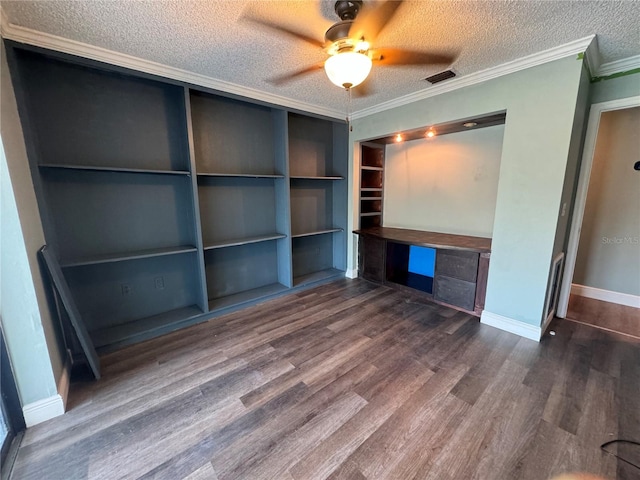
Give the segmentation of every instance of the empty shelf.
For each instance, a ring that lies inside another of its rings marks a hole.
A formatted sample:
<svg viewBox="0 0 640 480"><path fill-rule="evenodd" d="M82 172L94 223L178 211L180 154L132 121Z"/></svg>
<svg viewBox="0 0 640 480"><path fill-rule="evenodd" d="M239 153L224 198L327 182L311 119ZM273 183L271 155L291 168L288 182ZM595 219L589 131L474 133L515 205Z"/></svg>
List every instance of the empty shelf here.
<svg viewBox="0 0 640 480"><path fill-rule="evenodd" d="M363 217L375 216L379 216L383 213L379 212L369 212L365 213L361 213L360 216Z"/></svg>
<svg viewBox="0 0 640 480"><path fill-rule="evenodd" d="M309 232L300 233L294 234L292 234L292 238L299 238L304 237L324 234L338 232L343 231L343 229L341 228L329 228L331 229L326 229Z"/></svg>
<svg viewBox="0 0 640 480"><path fill-rule="evenodd" d="M363 170L370 170L379 171L383 171L383 167L368 166L362 165L361 168Z"/></svg>
<svg viewBox="0 0 640 480"><path fill-rule="evenodd" d="M239 173L235 174L229 173L218 173L198 172L197 176L206 177L224 177L239 178L237 177L244 178L284 178L284 175L276 174L265 174Z"/></svg>
<svg viewBox="0 0 640 480"><path fill-rule="evenodd" d="M173 247L159 248L122 253L106 254L76 259L62 260L60 265L64 268L107 263L127 261L162 256L186 253L198 251L195 246L188 245Z"/></svg>
<svg viewBox="0 0 640 480"><path fill-rule="evenodd" d="M129 344L183 327L183 324L188 322L198 316L203 314L202 310L195 305L185 307L111 327L96 330L90 333L93 342L96 348L101 348L108 347L109 350Z"/></svg>
<svg viewBox="0 0 640 480"><path fill-rule="evenodd" d="M343 180L344 178L345 177L339 176L304 176L292 175L289 177L293 180Z"/></svg>
<svg viewBox="0 0 640 480"><path fill-rule="evenodd" d="M203 249L207 250L237 246L279 239L286 238L286 235L277 233L272 234L228 240L208 243Z"/></svg>
<svg viewBox="0 0 640 480"><path fill-rule="evenodd" d="M294 278L294 285L295 287L307 285L335 278L343 277L346 272L333 268L311 273L304 275L299 276Z"/></svg>
<svg viewBox="0 0 640 480"><path fill-rule="evenodd" d="M210 311L218 310L236 306L272 296L287 290L289 289L283 285L278 283L272 284L223 297L210 299L209 304Z"/></svg>
<svg viewBox="0 0 640 480"><path fill-rule="evenodd" d="M131 173L154 174L184 175L189 175L191 172L184 170L167 170L145 169L101 166L75 165L67 164L40 164L39 168L52 169L81 170L88 171L110 172Z"/></svg>

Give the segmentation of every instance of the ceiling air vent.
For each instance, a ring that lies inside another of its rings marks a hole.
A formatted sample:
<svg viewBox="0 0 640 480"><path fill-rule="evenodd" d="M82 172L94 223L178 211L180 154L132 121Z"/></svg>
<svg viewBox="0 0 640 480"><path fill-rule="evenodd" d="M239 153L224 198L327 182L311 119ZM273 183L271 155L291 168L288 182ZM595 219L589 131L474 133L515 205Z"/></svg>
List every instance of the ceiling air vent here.
<svg viewBox="0 0 640 480"><path fill-rule="evenodd" d="M445 70L447 71L444 71L426 78L424 79L427 81L431 83L431 84L435 84L454 77L457 75L452 71L450 70Z"/></svg>

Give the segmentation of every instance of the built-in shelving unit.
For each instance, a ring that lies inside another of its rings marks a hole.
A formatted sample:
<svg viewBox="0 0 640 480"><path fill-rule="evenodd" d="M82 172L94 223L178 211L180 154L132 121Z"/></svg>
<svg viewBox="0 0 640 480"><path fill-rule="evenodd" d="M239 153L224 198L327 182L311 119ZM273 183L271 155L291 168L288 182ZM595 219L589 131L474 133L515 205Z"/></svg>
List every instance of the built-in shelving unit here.
<svg viewBox="0 0 640 480"><path fill-rule="evenodd" d="M360 167L360 229L382 226L383 207L384 175L385 145L371 142L365 142L361 144Z"/></svg>
<svg viewBox="0 0 640 480"><path fill-rule="evenodd" d="M287 203L286 158L281 137L284 112L264 106L251 104L191 90L190 99L200 215L209 310L217 311L251 302L277 294L291 286L288 208L279 210L278 206Z"/></svg>
<svg viewBox="0 0 640 480"><path fill-rule="evenodd" d="M345 206L347 198L346 184L347 166L343 160L347 154L347 132L343 125L329 123L320 119L289 113L288 118L288 138L290 183L292 254L293 286L301 285L321 279L334 277L345 271L346 261L344 248L347 219Z"/></svg>
<svg viewBox="0 0 640 480"><path fill-rule="evenodd" d="M48 244L55 248L67 282L82 318L97 347L118 346L134 341L143 332L164 331L176 322L206 312L206 301L200 293L194 203L189 176L191 172L187 142L184 96L182 87L62 61L26 50L14 49L12 60L23 122Z"/></svg>
<svg viewBox="0 0 640 480"><path fill-rule="evenodd" d="M288 291L343 275L346 267L347 185L347 129L345 123L289 112L285 109L224 96L216 92L30 46L7 42L10 67L15 85L32 174L48 246L55 252L81 317L96 346L105 351L162 334Z"/></svg>

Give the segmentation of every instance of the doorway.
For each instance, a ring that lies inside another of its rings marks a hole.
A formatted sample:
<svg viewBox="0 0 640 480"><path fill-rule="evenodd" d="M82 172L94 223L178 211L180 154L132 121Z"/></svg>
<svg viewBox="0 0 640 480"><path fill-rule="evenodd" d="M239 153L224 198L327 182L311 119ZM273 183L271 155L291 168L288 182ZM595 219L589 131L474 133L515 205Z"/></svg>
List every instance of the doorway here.
<svg viewBox="0 0 640 480"><path fill-rule="evenodd" d="M585 322L602 328L640 337L640 169L640 144L636 135L640 128L640 96L592 105L590 114L567 252L566 268L559 299L557 316Z"/></svg>
<svg viewBox="0 0 640 480"><path fill-rule="evenodd" d="M12 457L17 451L17 445L26 427L25 424L6 346L2 330L0 328L0 395L1 399L0 406L0 440L1 444L0 461L1 471L2 478L6 478L13 463Z"/></svg>

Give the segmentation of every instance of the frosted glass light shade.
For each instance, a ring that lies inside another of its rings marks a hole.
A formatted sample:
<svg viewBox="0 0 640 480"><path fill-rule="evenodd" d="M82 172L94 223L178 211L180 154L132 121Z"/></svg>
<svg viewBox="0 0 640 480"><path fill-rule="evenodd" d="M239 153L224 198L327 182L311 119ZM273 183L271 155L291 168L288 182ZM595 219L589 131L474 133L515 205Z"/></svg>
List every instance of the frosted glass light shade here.
<svg viewBox="0 0 640 480"><path fill-rule="evenodd" d="M338 53L328 58L325 63L325 71L331 82L340 87L347 88L351 88L357 86L365 80L370 72L372 65L371 59L366 54L350 51L348 52Z"/></svg>

